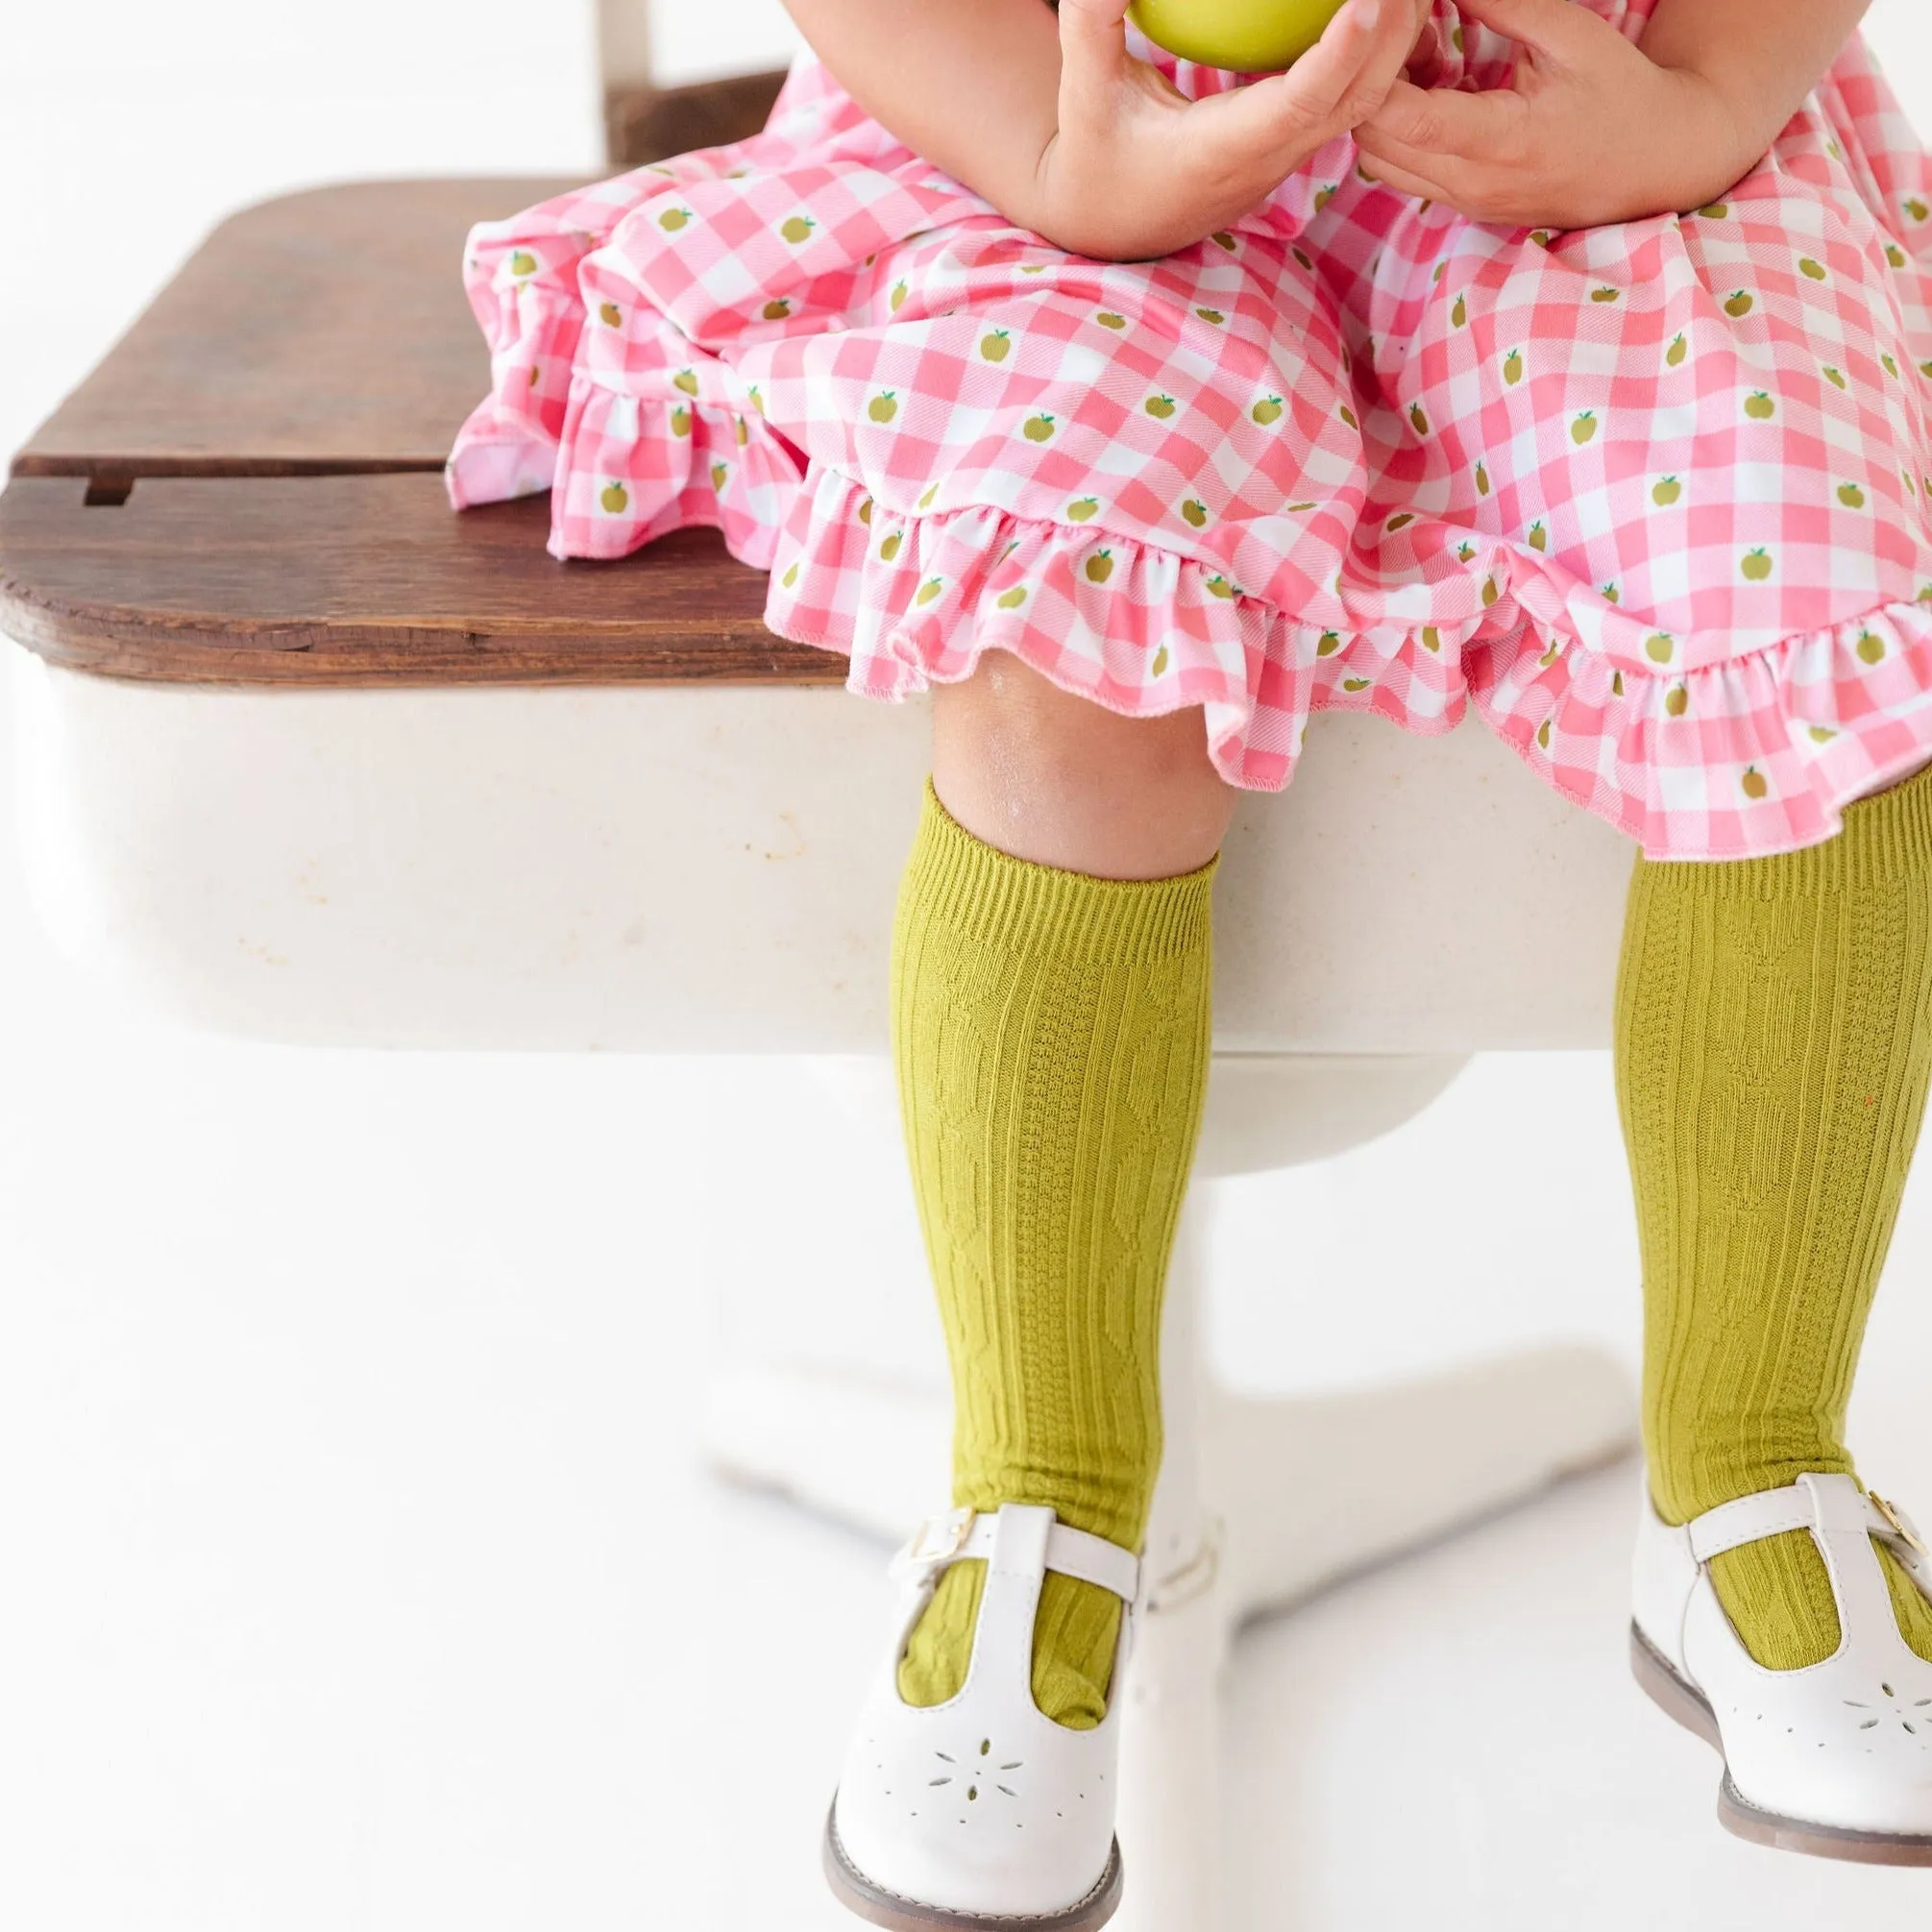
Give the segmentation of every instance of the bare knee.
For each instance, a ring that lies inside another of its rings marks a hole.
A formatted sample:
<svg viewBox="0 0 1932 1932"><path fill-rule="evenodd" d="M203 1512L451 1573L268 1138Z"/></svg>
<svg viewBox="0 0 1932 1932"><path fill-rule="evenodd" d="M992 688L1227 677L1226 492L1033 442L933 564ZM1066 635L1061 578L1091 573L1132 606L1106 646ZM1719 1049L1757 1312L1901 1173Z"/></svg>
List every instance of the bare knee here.
<svg viewBox="0 0 1932 1932"><path fill-rule="evenodd" d="M1070 696L1005 651L989 650L970 679L936 690L934 713L934 784L948 812L974 836L1017 857L1096 876L1131 879L1173 876L1201 867L1220 847L1236 795L1215 772L1208 757L1202 715L1198 707L1145 721L1123 718L1086 698Z"/></svg>

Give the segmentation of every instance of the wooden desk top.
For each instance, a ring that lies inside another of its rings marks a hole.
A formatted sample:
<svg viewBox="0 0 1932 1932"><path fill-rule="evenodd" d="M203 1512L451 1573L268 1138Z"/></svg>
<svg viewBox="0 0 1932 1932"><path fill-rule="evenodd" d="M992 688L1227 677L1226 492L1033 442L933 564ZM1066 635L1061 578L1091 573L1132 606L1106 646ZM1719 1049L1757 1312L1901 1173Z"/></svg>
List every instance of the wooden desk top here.
<svg viewBox="0 0 1932 1932"><path fill-rule="evenodd" d="M552 180L360 183L300 194L243 211L218 230L117 346L18 454L0 506L0 628L51 661L101 674L165 681L276 684L707 681L840 682L844 657L777 640L761 624L766 578L732 562L713 533L684 532L618 564L558 563L546 553L547 498L454 515L439 475L455 429L488 385L487 356L459 283L461 242L472 222L514 211L566 184Z"/></svg>

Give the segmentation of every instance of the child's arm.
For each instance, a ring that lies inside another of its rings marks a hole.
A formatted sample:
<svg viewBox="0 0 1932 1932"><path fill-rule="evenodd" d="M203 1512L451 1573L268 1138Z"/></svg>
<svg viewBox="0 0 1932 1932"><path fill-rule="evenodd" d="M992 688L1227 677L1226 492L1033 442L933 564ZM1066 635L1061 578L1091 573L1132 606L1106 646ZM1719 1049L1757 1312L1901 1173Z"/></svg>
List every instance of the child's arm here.
<svg viewBox="0 0 1932 1932"><path fill-rule="evenodd" d="M1694 208L1720 197L1759 160L1798 104L1823 75L1862 17L1870 0L1660 0L1639 49L1599 16L1570 0L1461 0L1462 11L1520 43L1515 87L1489 93L1430 92L1397 82L1379 112L1356 135L1372 172L1404 191L1443 200L1477 220L1566 230Z"/></svg>
<svg viewBox="0 0 1932 1932"><path fill-rule="evenodd" d="M800 29L845 89L899 139L986 198L1013 221L1073 252L1102 258L1142 258L1192 244L1249 211L1325 143L1378 107L1415 44L1427 0L1349 0L1314 49L1287 73L1195 103L1187 101L1152 67L1127 54L1124 22L1127 0L1062 0L1058 27L1044 0L786 0Z"/></svg>
<svg viewBox="0 0 1932 1932"><path fill-rule="evenodd" d="M1843 50L1868 10L1871 0L1659 0L1642 40L1642 52L1661 67L1696 76L1709 84L1737 122L1735 151L1746 158L1739 174L1754 165Z"/></svg>

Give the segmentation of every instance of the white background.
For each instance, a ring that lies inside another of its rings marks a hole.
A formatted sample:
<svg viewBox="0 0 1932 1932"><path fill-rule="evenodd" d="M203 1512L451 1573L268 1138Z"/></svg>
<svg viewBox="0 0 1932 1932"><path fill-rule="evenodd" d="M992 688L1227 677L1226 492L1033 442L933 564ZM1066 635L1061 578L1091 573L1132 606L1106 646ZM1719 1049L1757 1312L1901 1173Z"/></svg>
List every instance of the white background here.
<svg viewBox="0 0 1932 1932"><path fill-rule="evenodd" d="M869 1548L708 1484L693 1449L703 1367L724 1346L854 1348L930 1365L935 1340L906 1204L787 1069L567 1059L297 1054L159 1034L107 1006L43 944L25 912L0 795L0 1924L49 1932L328 1932L844 1925L817 1883L813 1839L880 1607ZM1714 1763L1637 1705L1618 1660L1626 1471L1322 1601L1246 1644L1231 1690L1237 1924L1337 1932L1432 1927L1889 1928L1924 1924L1928 1880L1778 1860L1733 1846L1709 1822ZM591 0L339 0L314 10L221 0L10 8L0 50L0 450L16 445L226 209L294 185L351 175L592 168L599 123ZM1604 1056L1483 1061L1423 1121L1342 1162L1229 1189L1221 1247L1235 1286L1213 1314L1217 1352L1253 1387L1312 1388L1555 1333L1588 1333L1635 1358L1635 1250ZM1932 1437L1925 1427L1932 1181L1910 1193L1858 1410L1865 1460L1932 1511ZM789 42L770 0L673 0L655 23L663 77L768 65ZM1915 0L1880 0L1872 26L1923 127L1932 125L1932 33Z"/></svg>

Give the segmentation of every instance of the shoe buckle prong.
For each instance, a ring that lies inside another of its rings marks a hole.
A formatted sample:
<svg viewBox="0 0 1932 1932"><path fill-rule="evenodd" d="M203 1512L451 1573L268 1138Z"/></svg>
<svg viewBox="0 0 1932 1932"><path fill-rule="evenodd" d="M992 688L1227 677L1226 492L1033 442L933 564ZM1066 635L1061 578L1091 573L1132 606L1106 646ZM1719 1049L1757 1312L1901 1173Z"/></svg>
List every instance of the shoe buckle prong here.
<svg viewBox="0 0 1932 1932"><path fill-rule="evenodd" d="M916 1569L936 1566L956 1557L970 1538L976 1522L976 1511L969 1507L963 1507L927 1519L921 1526L904 1553L905 1564Z"/></svg>
<svg viewBox="0 0 1932 1932"><path fill-rule="evenodd" d="M1871 1502L1903 1542L1921 1556L1932 1554L1911 1518L1900 1508L1874 1491L1868 1491Z"/></svg>

